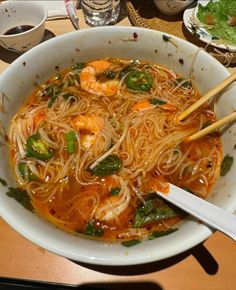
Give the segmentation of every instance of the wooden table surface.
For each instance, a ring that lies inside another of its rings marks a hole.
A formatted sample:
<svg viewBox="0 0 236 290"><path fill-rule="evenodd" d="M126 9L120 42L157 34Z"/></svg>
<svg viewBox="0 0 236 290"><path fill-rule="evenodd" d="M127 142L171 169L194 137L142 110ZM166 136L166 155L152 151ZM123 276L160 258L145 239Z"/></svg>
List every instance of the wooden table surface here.
<svg viewBox="0 0 236 290"><path fill-rule="evenodd" d="M181 255L162 261L145 265L125 267L104 267L79 264L46 251L28 241L13 230L0 218L0 276L14 277L21 278L75 284L80 286L89 284L109 289L118 289L141 290L200 290L231 290L235 289L235 281L236 269L235 265L236 257L236 243L224 235L218 232L214 233L209 239L202 244ZM58 35L74 30L69 20L55 20L47 22L48 36L51 33ZM17 56L0 47L0 73L3 72ZM129 19L125 18L118 25L130 25ZM87 27L83 21L80 10L78 13L81 20L81 28Z"/></svg>

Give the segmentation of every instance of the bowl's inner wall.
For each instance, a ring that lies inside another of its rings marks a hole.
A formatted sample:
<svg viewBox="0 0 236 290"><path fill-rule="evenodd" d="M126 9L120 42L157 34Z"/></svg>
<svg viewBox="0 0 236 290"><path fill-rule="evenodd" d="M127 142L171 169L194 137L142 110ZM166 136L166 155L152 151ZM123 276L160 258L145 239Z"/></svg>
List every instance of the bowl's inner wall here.
<svg viewBox="0 0 236 290"><path fill-rule="evenodd" d="M7 130L11 119L25 100L35 88L36 84L40 84L58 71L75 63L112 56L148 60L168 66L185 77L193 76L194 82L203 94L228 75L227 71L221 64L204 52L199 50L194 46L176 38L172 42L163 40L163 34L155 31L136 28L106 27L91 29L68 34L46 42L23 55L13 64L8 69L0 78L0 93L6 96L4 101L6 114L0 114L0 121ZM127 255L127 249L118 244L109 244L102 242L95 242L67 234L28 212L16 202L5 195L6 188L0 185L0 213L7 222L26 237L34 242L47 249L75 260L99 264L136 264L165 258L181 252L203 241L211 232L208 228L190 218L181 226L180 230L169 236L152 241L145 242L135 247L131 248ZM220 180L214 190L214 194L211 199L215 203L231 211L236 209L236 194L233 189L236 185L236 181L233 176L236 169L234 165L229 174ZM235 98L236 88L230 90L217 100L217 111L219 118L229 113L236 107ZM1 162L0 167L0 177L6 179L9 186L16 184L9 166L8 149L6 144L0 147ZM233 148L236 141L236 126L232 125L223 133L224 153L236 156Z"/></svg>

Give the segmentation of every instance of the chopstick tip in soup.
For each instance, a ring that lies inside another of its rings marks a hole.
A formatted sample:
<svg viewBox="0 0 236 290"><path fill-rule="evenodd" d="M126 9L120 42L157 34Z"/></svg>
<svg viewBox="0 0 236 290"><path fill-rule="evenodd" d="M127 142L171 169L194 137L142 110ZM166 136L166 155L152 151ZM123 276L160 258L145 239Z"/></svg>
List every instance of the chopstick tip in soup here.
<svg viewBox="0 0 236 290"><path fill-rule="evenodd" d="M15 175L20 189L28 193L35 212L65 231L108 241L127 241L151 238L172 232L172 227L183 217L183 213L158 197L154 192L159 191L168 193L170 182L206 199L218 177L222 157L220 136L215 132L194 142L183 142L187 137L215 121L215 114L208 105L203 105L182 122L178 121L178 115L201 97L198 91L192 84L190 79L186 79L167 68L150 62L127 59L108 58L85 63L78 63L52 77L38 88L29 98L12 120L9 133L11 158Z"/></svg>

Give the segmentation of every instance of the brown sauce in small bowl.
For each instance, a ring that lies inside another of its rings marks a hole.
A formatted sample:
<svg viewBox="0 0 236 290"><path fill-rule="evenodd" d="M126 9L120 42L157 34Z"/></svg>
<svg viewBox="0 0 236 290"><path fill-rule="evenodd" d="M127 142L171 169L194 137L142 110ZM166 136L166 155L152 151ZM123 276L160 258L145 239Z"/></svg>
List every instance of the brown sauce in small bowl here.
<svg viewBox="0 0 236 290"><path fill-rule="evenodd" d="M25 32L32 29L33 28L35 27L31 25L20 25L15 27L14 27L8 30L3 34L6 35L13 35Z"/></svg>

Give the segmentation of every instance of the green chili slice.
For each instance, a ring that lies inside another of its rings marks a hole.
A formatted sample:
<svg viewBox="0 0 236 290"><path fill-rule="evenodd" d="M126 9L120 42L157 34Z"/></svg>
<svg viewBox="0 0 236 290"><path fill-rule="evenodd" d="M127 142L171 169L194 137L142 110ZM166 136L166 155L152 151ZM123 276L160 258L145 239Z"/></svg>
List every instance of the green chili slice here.
<svg viewBox="0 0 236 290"><path fill-rule="evenodd" d="M136 70L131 70L133 71L130 71L125 80L126 85L128 89L139 91L149 91L151 88L153 84L153 79L151 75L145 72L140 71Z"/></svg>
<svg viewBox="0 0 236 290"><path fill-rule="evenodd" d="M48 148L45 143L41 140L40 135L39 133L32 135L27 139L26 148L26 157L32 157L41 160L46 160L50 159L53 155L53 151Z"/></svg>
<svg viewBox="0 0 236 290"><path fill-rule="evenodd" d="M24 180L34 181L39 179L32 173L32 172L29 168L26 163L21 162L21 163L18 164L18 167L20 174Z"/></svg>
<svg viewBox="0 0 236 290"><path fill-rule="evenodd" d="M69 154L74 154L76 150L76 133L74 131L70 131L66 133L65 132L66 144L66 149Z"/></svg>

